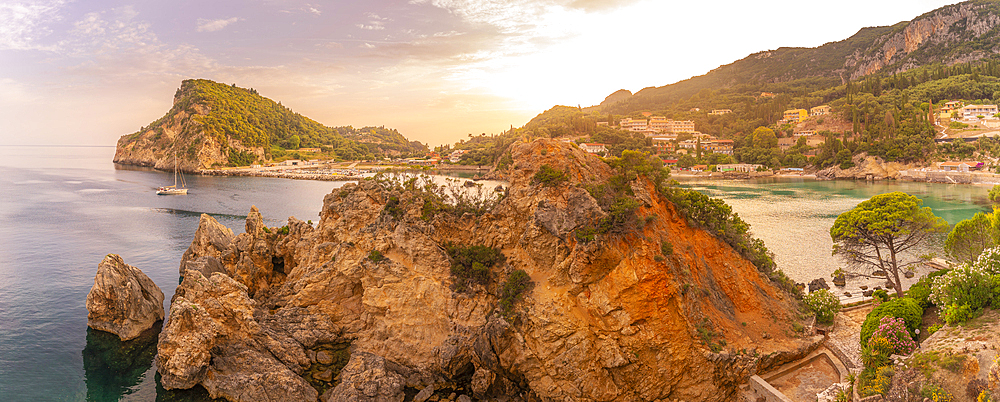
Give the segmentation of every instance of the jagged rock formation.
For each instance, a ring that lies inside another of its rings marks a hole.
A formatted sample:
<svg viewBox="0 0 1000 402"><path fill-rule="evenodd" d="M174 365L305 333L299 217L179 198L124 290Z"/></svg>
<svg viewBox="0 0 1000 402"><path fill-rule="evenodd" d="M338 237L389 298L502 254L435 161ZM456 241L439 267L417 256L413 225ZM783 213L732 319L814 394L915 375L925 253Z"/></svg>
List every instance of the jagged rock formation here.
<svg viewBox="0 0 1000 402"><path fill-rule="evenodd" d="M590 243L578 241L572 231L606 215L581 184L607 181L613 173L606 164L568 144L546 140L511 145L512 169L504 173L510 182L506 197L485 215L427 214L422 194L368 181L343 187L326 196L317 228L290 217L287 233L265 228L255 210L247 220L247 232L228 241L213 219L205 215L181 266L197 266L209 257L218 259L226 272L186 271L160 338L158 368L166 388L186 388L200 382L211 394L235 401L265 400L276 393L299 400L402 400L406 389L452 390L481 400L505 395L523 400L674 400L733 401L737 386L752 374L804 355L821 339L795 336L796 303L724 242L691 225L643 177L631 184L642 216L652 216L636 233L600 236ZM453 243L499 248L506 260L490 272L493 281L462 292L454 291L449 257L443 245ZM508 315L500 312L498 301L505 278L515 269L525 270L535 285ZM349 342L350 359L332 382L320 378L318 350ZM551 187L533 183L532 176L545 164L568 173L569 183ZM674 244L671 255L662 255L662 240Z"/></svg>
<svg viewBox="0 0 1000 402"><path fill-rule="evenodd" d="M94 329L114 333L123 341L136 338L164 318L163 300L164 295L154 282L139 269L126 264L120 256L110 253L99 265L94 284L87 297L86 304L88 312L88 326Z"/></svg>

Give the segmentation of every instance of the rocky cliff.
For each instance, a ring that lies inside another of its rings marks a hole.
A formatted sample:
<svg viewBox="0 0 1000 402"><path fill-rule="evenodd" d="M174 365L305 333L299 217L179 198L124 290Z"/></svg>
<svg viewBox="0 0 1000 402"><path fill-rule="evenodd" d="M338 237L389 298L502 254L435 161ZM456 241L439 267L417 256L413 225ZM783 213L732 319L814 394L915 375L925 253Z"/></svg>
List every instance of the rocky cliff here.
<svg viewBox="0 0 1000 402"><path fill-rule="evenodd" d="M200 383L214 396L236 401L295 400L403 400L408 396L453 392L481 399L605 401L729 401L749 375L806 354L819 340L802 336L797 301L780 290L729 245L704 230L693 227L642 175L627 182L637 202L641 225L628 232L600 234L588 242L573 232L609 216L584 186L610 181L615 173L608 165L568 144L539 140L511 145L512 166L501 173L509 181L501 199L485 213L438 211L419 185L373 181L350 184L327 195L316 228L292 217L285 228L266 228L255 210L249 215L245 233L234 236L205 215L181 266L183 275L159 341L158 369L166 388L186 388ZM455 246L484 246L502 253L501 262L478 268L486 281L460 284L454 270ZM523 270L533 284L520 299L508 297L510 279ZM534 175L545 166L566 173L566 182L537 182Z"/></svg>
<svg viewBox="0 0 1000 402"><path fill-rule="evenodd" d="M921 16L905 25L905 28L895 30L878 38L870 49L858 49L846 59L845 67L853 72L849 78L854 79L877 72L886 67L892 66L894 70L903 71L932 62L951 64L976 60L1000 53L1000 38L995 37L996 28L1000 25L1000 15L995 14L996 2L970 1L942 8Z"/></svg>

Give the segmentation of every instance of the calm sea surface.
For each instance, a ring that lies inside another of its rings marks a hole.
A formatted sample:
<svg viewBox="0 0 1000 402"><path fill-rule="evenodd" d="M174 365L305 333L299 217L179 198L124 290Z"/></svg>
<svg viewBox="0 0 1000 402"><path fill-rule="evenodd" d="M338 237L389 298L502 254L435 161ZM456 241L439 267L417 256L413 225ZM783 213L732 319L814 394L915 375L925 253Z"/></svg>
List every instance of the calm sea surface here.
<svg viewBox="0 0 1000 402"><path fill-rule="evenodd" d="M127 263L141 269L160 286L169 302L177 284L179 259L191 240L201 213L208 213L238 233L243 232L244 219L251 205L257 205L269 226L282 226L288 216L317 221L324 195L345 183L259 178L188 176L189 196L155 196L154 188L172 182L172 174L142 169L118 169L111 163L114 147L0 147L0 401L154 401L187 401L207 399L203 392L168 392L157 386L152 361L155 350L155 333L138 342L120 343L115 336L88 330L85 303L98 264L108 252L121 255ZM837 215L875 194L900 190L916 195L952 224L987 209L986 187L905 183L826 182L784 179L755 181L710 181L684 180L681 184L727 200L775 254L778 264L797 282L825 276L838 264L830 255L829 228Z"/></svg>

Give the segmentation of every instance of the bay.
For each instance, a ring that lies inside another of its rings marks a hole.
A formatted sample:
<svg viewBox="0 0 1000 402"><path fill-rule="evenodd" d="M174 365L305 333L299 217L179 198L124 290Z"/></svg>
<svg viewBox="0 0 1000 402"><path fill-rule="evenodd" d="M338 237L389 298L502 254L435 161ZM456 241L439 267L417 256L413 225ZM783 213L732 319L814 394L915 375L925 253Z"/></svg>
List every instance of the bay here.
<svg viewBox="0 0 1000 402"><path fill-rule="evenodd" d="M833 181L788 177L730 180L708 179L677 176L681 186L699 191L711 197L723 199L745 221L750 224L753 236L760 238L775 255L775 263L795 282L806 283L820 277L830 281L832 272L843 265L841 260L831 254L833 244L828 231L838 216L875 195L898 191L913 195L922 200L923 205L953 225L978 213L991 211L991 203L987 197L990 186L887 181ZM873 280L851 282L842 291L853 291L856 295L859 285L872 287L882 285ZM941 248L929 247L925 252L935 252L941 257ZM914 280L930 269L921 268Z"/></svg>

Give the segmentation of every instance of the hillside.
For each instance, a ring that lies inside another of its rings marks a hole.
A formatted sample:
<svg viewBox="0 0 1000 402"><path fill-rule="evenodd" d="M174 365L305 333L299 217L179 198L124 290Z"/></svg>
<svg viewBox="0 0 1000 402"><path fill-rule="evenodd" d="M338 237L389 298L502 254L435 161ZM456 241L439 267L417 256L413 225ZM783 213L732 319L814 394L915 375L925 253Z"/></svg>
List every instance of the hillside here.
<svg viewBox="0 0 1000 402"><path fill-rule="evenodd" d="M715 90L745 85L756 86L780 83L793 83L798 87L810 84L830 87L880 72L888 74L899 73L916 67L937 64L950 65L978 60L995 56L1000 45L1000 2L993 0L973 0L938 9L908 21L885 27L864 28L850 38L813 48L783 48L755 53L733 63L722 66L706 74L665 86L645 88L628 98L603 107L600 111L619 113L641 109L654 109L665 103L691 97L706 89Z"/></svg>
<svg viewBox="0 0 1000 402"><path fill-rule="evenodd" d="M133 134L123 136L118 140L115 163L155 167L159 169L172 169L175 154L180 168L186 171L195 171L214 167L246 165L291 157L297 158L368 159L385 155L399 155L420 154L426 152L426 147L418 142L410 142L395 130L382 127L328 127L295 112L277 102L259 95L256 90L218 83L202 79L184 80L174 96L173 105L166 115ZM299 148L319 148L321 152L299 153Z"/></svg>

